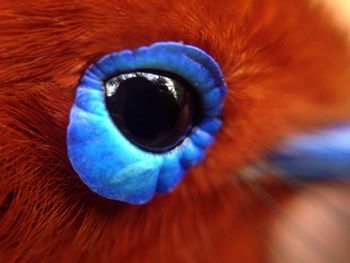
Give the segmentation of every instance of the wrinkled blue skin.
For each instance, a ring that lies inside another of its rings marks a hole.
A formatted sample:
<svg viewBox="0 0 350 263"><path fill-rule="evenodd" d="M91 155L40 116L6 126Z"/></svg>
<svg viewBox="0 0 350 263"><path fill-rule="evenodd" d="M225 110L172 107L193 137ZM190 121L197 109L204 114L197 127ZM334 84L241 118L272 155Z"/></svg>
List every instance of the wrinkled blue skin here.
<svg viewBox="0 0 350 263"><path fill-rule="evenodd" d="M214 136L221 126L220 115L222 107L222 101L226 93L226 88L221 70L215 61L203 51L195 47L173 42L160 42L147 47L142 47L133 51L129 50L108 54L86 70L77 88L75 101L70 113L70 120L67 132L67 143L69 160L82 181L94 192L105 198L122 201L133 204L142 204L151 200L155 193L165 193L171 191L180 181L186 170L204 160L206 148L214 142ZM109 115L105 105L104 82L119 73L138 70L139 69L153 69L172 72L184 78L198 90L202 98L204 110L204 117L181 144L168 152L159 154L144 151L127 140L116 127Z"/></svg>
<svg viewBox="0 0 350 263"><path fill-rule="evenodd" d="M267 155L267 162L269 166L278 170L280 175L299 177L303 179L333 179L337 178L350 180L350 123L336 126L320 129L308 134L297 135L282 142L280 146L272 152Z"/></svg>

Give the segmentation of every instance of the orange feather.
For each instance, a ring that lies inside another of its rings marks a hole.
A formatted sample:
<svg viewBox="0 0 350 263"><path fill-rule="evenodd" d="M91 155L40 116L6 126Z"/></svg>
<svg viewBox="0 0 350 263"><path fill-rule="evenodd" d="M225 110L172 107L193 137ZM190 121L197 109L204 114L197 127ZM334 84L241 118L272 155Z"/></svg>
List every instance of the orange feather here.
<svg viewBox="0 0 350 263"><path fill-rule="evenodd" d="M350 84L348 47L343 33L339 32L326 12L321 8L306 1L253 0L191 1L157 0L148 1L130 0L100 1L96 0L76 1L12 1L0 0L0 205L0 261L5 262L252 262L261 262L268 259L268 238L274 214L246 183L234 180L242 167L259 158L263 152L287 134L333 121L345 119L350 113L348 88ZM74 172L67 158L65 141L68 113L74 98L75 88L85 67L108 52L137 47L164 40L181 41L201 47L217 60L223 70L229 90L224 109L224 124L215 144L209 151L205 162L191 170L177 189L170 194L158 197L149 204L142 206L132 206L102 199L89 191ZM281 205L293 195L293 189L278 184L266 186L275 200Z"/></svg>

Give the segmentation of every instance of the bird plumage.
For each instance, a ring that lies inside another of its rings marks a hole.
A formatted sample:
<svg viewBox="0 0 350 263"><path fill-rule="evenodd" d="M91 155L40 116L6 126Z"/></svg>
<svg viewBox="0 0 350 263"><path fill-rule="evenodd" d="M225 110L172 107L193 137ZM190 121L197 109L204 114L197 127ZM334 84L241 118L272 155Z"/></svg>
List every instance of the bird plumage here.
<svg viewBox="0 0 350 263"><path fill-rule="evenodd" d="M250 185L237 179L242 168L257 160L282 140L292 134L347 120L350 112L348 88L350 84L348 46L344 34L337 29L328 15L323 9L306 1L251 0L191 1L154 0L145 2L134 0L99 1L95 0L77 1L2 1L0 5L0 200L0 259L9 262L213 262L260 262L268 259L268 239L274 212ZM156 197L154 201L144 206L131 206L102 199L89 191L81 182L68 161L65 142L69 111L74 99L76 85L87 66L106 53L127 48L133 49L156 41L180 41L200 47L216 59L222 68L228 88L223 115L224 124L204 163L191 170L177 189L168 195ZM295 191L283 183L265 186L276 203L282 206Z"/></svg>

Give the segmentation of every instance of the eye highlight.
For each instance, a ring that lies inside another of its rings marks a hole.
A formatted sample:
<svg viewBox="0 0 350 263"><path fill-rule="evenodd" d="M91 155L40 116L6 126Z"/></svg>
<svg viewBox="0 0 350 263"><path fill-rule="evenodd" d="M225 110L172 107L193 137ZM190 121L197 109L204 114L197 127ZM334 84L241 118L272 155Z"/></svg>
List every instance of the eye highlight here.
<svg viewBox="0 0 350 263"><path fill-rule="evenodd" d="M221 126L220 116L226 91L226 87L219 66L207 53L193 46L172 42L160 42L147 47L108 54L86 70L77 88L75 102L71 110L67 136L68 156L73 167L82 180L90 189L103 197L135 204L147 203L157 193L166 193L173 189L180 181L186 170L204 159L206 148L214 142L214 136Z"/></svg>

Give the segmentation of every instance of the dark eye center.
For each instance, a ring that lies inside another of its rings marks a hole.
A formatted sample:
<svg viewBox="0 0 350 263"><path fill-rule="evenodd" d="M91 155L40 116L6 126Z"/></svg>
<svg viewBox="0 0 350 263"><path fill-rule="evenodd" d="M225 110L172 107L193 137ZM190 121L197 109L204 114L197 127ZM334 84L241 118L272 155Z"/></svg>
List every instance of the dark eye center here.
<svg viewBox="0 0 350 263"><path fill-rule="evenodd" d="M192 87L188 82L177 76L169 73L161 72L137 71L118 75L108 80L105 85L106 91L106 106L113 121L120 131L133 143L145 150L155 152L167 151L182 142L191 129L197 122L201 114L201 109L198 96Z"/></svg>

